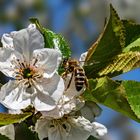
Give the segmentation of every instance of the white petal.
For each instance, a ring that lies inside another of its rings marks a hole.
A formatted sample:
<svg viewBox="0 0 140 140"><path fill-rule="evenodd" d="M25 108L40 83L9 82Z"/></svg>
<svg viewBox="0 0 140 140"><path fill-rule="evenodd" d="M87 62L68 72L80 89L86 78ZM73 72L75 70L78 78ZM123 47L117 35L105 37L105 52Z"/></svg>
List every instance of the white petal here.
<svg viewBox="0 0 140 140"><path fill-rule="evenodd" d="M60 111L60 109L56 104L56 106L53 110L49 111L41 111L41 114L46 117L49 118L59 119L59 118L63 117L64 113L61 109Z"/></svg>
<svg viewBox="0 0 140 140"><path fill-rule="evenodd" d="M71 126L71 131L69 132L69 136L67 140L85 140L91 135L97 138L100 138L107 134L107 130L105 126L101 124L96 122L90 123L90 121L89 121L83 117L79 117L76 119L72 118L70 121L72 128Z"/></svg>
<svg viewBox="0 0 140 140"><path fill-rule="evenodd" d="M42 118L38 120L35 126L35 129L38 134L40 140L42 140L47 137L48 137L49 140L67 140L66 134L67 136L67 134L61 125L59 125L53 124L51 120L50 121L44 118L43 120Z"/></svg>
<svg viewBox="0 0 140 140"><path fill-rule="evenodd" d="M56 106L56 102L48 95L43 94L39 92L38 92L36 97L35 98L33 102L34 106L37 111L48 111L53 110Z"/></svg>
<svg viewBox="0 0 140 140"><path fill-rule="evenodd" d="M9 77L13 77L14 69L11 63L11 59L15 56L12 54L13 51L9 49L4 48L0 48L0 71L4 73L5 75Z"/></svg>
<svg viewBox="0 0 140 140"><path fill-rule="evenodd" d="M51 140L67 140L67 137L65 132L62 128L58 128L62 126L59 126L57 127L53 127L48 130L48 139Z"/></svg>
<svg viewBox="0 0 140 140"><path fill-rule="evenodd" d="M13 81L10 80L10 81L1 87L0 96L0 102L5 106L10 109L16 110L18 109L22 109L26 107L31 104L31 98L28 97L30 97L30 93L27 93L26 91L26 87L22 84L15 83L17 82L15 80Z"/></svg>
<svg viewBox="0 0 140 140"><path fill-rule="evenodd" d="M3 34L1 41L3 45L3 47L8 48L13 48L14 44L13 46L13 39L11 35L9 34Z"/></svg>
<svg viewBox="0 0 140 140"><path fill-rule="evenodd" d="M48 130L50 127L50 121L46 119L41 118L39 119L38 119L35 126L35 130L38 134L39 139L42 140L47 137L48 137Z"/></svg>
<svg viewBox="0 0 140 140"><path fill-rule="evenodd" d="M37 58L38 60L36 64L37 67L42 69L44 73L44 77L49 78L53 76L53 75L56 71L61 61L61 54L58 50L54 49L51 49L45 48L43 49L39 49L34 51L33 54L34 58Z"/></svg>
<svg viewBox="0 0 140 140"><path fill-rule="evenodd" d="M83 66L85 62L86 57L88 52L84 52L86 53L82 53L79 60L80 61L80 65Z"/></svg>
<svg viewBox="0 0 140 140"><path fill-rule="evenodd" d="M9 109L8 112L10 114L21 114L23 112L19 109L17 110Z"/></svg>
<svg viewBox="0 0 140 140"><path fill-rule="evenodd" d="M37 83L36 87L38 90L37 96L36 96L34 101L34 105L36 109L36 110L41 111L49 111L55 108L57 104L57 103L63 94L64 90L64 86L63 79L58 76L59 75L54 75L53 78L49 79L44 79L42 82L38 83Z"/></svg>
<svg viewBox="0 0 140 140"><path fill-rule="evenodd" d="M65 115L63 114L69 114L71 111L76 109L76 105L77 105L76 99L69 100L65 100L65 97L62 97L56 105L56 106L53 110L49 111L41 111L41 112L43 116L52 118L57 119L61 118Z"/></svg>
<svg viewBox="0 0 140 140"><path fill-rule="evenodd" d="M77 119L71 118L70 122L71 124L71 132L70 130L69 135L67 139L68 140L88 140L86 139L90 136L90 132L91 133L93 128L91 123L83 117L78 117Z"/></svg>
<svg viewBox="0 0 140 140"><path fill-rule="evenodd" d="M15 140L15 133L14 126L15 125L12 124L8 125L0 127L0 134L7 136L10 140Z"/></svg>
<svg viewBox="0 0 140 140"><path fill-rule="evenodd" d="M32 58L32 54L35 49L42 49L44 46L44 41L43 37L39 31L37 30L35 26L29 26L28 28L24 29L21 30L13 33L12 35L13 39L14 49L24 56L25 59L28 63Z"/></svg>
<svg viewBox="0 0 140 140"><path fill-rule="evenodd" d="M94 131L92 131L91 135L97 138L101 138L107 134L107 128L103 125L97 122L94 122L92 123Z"/></svg>
<svg viewBox="0 0 140 140"><path fill-rule="evenodd" d="M58 102L61 97L62 97L64 90L64 84L63 80L59 75L55 74L52 78L48 79L47 78L43 78L42 80L37 82L36 85L36 87L40 92L41 93L45 95L47 95L51 97L54 101Z"/></svg>
<svg viewBox="0 0 140 140"><path fill-rule="evenodd" d="M13 77L14 78L15 69L19 68L18 67L16 60L16 59L23 60L23 57L17 52L9 48L0 48L0 71L4 73L5 75L9 77Z"/></svg>
<svg viewBox="0 0 140 140"><path fill-rule="evenodd" d="M87 140L87 138L91 135L96 136L94 137L100 138L106 134L107 133L107 129L101 124L97 123L98 122L91 123L83 117L79 117L77 118L71 116L66 119L67 118L62 118L60 122L60 120L47 120L47 118L42 118L38 120L36 124L35 129L38 133L40 140L43 140L43 138L48 137L49 140Z"/></svg>

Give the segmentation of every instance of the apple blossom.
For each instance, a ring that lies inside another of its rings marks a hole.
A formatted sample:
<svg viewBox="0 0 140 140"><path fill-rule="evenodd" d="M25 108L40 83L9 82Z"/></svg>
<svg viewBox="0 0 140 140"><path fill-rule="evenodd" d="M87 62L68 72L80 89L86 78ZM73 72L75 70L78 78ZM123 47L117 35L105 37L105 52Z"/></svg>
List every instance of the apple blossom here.
<svg viewBox="0 0 140 140"><path fill-rule="evenodd" d="M56 104L62 95L64 90L64 84L63 80L57 73L57 69L60 63L61 59L61 54L59 50L54 49L44 48L44 41L43 37L34 24L30 24L28 28L13 32L9 34L4 34L2 37L2 42L3 46L0 50L0 71L2 72L7 76L13 79L1 87L0 96L0 102L5 106L10 109L16 110L26 108L27 106L32 104L38 111L48 110L49 111L55 108Z"/></svg>
<svg viewBox="0 0 140 140"><path fill-rule="evenodd" d="M107 130L105 126L99 123L95 122L94 117L97 115L99 115L101 110L93 103L92 105L95 105L92 107L96 109L91 109L90 103L86 103L86 105L81 95L82 94L84 90L78 91L74 88L75 83L73 78L71 84L68 89L66 89L63 95L60 99L55 109L54 109L50 111L42 111L42 116L41 118L37 120L37 122L35 126L35 130L38 134L40 140L42 140L47 137L48 137L49 140L85 140L91 135L95 137L100 138L104 136L107 132ZM91 118L93 122L89 122L91 121Z"/></svg>
<svg viewBox="0 0 140 140"><path fill-rule="evenodd" d="M83 117L81 116L76 117L70 116L65 116L60 119L56 119L50 120L46 118L42 118L37 121L35 129L38 133L39 139L42 140L47 137L48 137L49 140L87 140L87 138L91 135L95 137L100 138L104 136L107 132L107 130L105 126L101 124L96 122L92 122L92 123Z"/></svg>

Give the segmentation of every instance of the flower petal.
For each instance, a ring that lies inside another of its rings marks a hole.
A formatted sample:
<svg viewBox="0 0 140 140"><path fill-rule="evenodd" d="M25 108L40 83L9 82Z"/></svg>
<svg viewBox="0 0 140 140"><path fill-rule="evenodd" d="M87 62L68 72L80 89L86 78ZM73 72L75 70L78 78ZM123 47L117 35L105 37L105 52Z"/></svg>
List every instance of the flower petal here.
<svg viewBox="0 0 140 140"><path fill-rule="evenodd" d="M35 125L35 130L38 134L39 139L42 140L47 137L48 137L48 130L50 127L50 121L44 118L45 119L41 118L39 119L38 119Z"/></svg>
<svg viewBox="0 0 140 140"><path fill-rule="evenodd" d="M48 111L53 110L56 106L56 102L48 95L43 94L40 92L38 92L36 97L35 98L33 102L34 106L37 111Z"/></svg>
<svg viewBox="0 0 140 140"><path fill-rule="evenodd" d="M46 118L42 118L38 120L37 121L37 122L35 126L35 129L38 134L40 140L42 140L47 137L48 137L49 140L67 140L66 134L64 128L63 130L63 126L61 129L61 125L55 126L57 125L53 124L51 120L47 120Z"/></svg>
<svg viewBox="0 0 140 140"><path fill-rule="evenodd" d="M8 125L7 125L0 127L0 134L4 135L10 139L11 140L15 140L15 134L14 125L12 124Z"/></svg>
<svg viewBox="0 0 140 140"><path fill-rule="evenodd" d="M8 48L13 48L14 44L13 46L13 39L11 35L9 34L3 34L1 41L3 45L3 47Z"/></svg>
<svg viewBox="0 0 140 140"><path fill-rule="evenodd" d="M0 71L4 73L5 75L9 77L13 77L13 76L15 69L15 64L12 63L15 61L18 57L18 59L22 59L22 56L17 52L8 48L0 48Z"/></svg>
<svg viewBox="0 0 140 140"><path fill-rule="evenodd" d="M36 66L42 69L44 73L44 77L47 78L49 78L53 76L53 75L56 71L61 61L61 54L58 50L54 49L45 48L43 49L38 49L33 52L34 59L35 58L37 58L38 62L37 60Z"/></svg>
<svg viewBox="0 0 140 140"><path fill-rule="evenodd" d="M40 81L36 83L36 86L35 84L37 91L38 89L38 93L36 97L35 96L34 104L35 108L39 111L49 111L55 108L57 103L63 94L64 90L64 85L63 80L60 76L59 77L56 73L52 78L48 79L45 78Z"/></svg>
<svg viewBox="0 0 140 140"><path fill-rule="evenodd" d="M37 30L35 25L33 24L31 24L28 28L20 30L21 31L13 32L12 35L14 47L14 49L24 56L24 58L28 63L31 60L33 51L36 49L40 49L44 47L44 39L40 32Z"/></svg>
<svg viewBox="0 0 140 140"><path fill-rule="evenodd" d="M107 128L103 125L97 122L94 122L92 123L94 131L92 131L91 135L97 138L101 138L107 134Z"/></svg>
<svg viewBox="0 0 140 140"><path fill-rule="evenodd" d="M45 78L41 79L40 81L36 82L36 88L43 94L48 95L54 100L55 100L57 103L62 96L64 91L64 84L63 80L59 75L55 74L52 78L49 79Z"/></svg>
<svg viewBox="0 0 140 140"><path fill-rule="evenodd" d="M42 115L46 117L49 117L55 119L59 119L63 117L65 115L63 114L68 114L73 111L74 111L78 108L79 110L79 106L81 109L80 105L81 106L82 103L83 105L83 102L77 98L72 98L74 99L69 100L67 97L63 96L56 105L56 106L53 110L49 111L41 111Z"/></svg>
<svg viewBox="0 0 140 140"><path fill-rule="evenodd" d="M0 96L0 102L6 107L10 109L13 109L14 110L26 108L27 106L31 104L31 98L28 98L32 95L31 94L26 92L26 88L22 83L20 84L16 83L16 81L11 81L10 79L10 81L1 87Z"/></svg>
<svg viewBox="0 0 140 140"><path fill-rule="evenodd" d="M67 140L85 140L90 136L90 132L91 133L93 128L91 123L83 117L78 117L77 119L73 118L70 118L69 122L71 123L71 129L68 136Z"/></svg>
<svg viewBox="0 0 140 140"><path fill-rule="evenodd" d="M105 126L101 124L96 122L90 123L90 121L89 121L83 117L78 117L77 119L73 118L71 118L69 122L71 123L71 129L68 136L67 140L85 140L91 135L92 135L97 138L100 138L104 136L107 132L107 130Z"/></svg>
<svg viewBox="0 0 140 140"><path fill-rule="evenodd" d="M51 140L67 140L67 137L65 131L62 129L60 128L59 130L59 126L57 127L53 127L48 130L48 139ZM61 126L60 125L60 127L61 127Z"/></svg>

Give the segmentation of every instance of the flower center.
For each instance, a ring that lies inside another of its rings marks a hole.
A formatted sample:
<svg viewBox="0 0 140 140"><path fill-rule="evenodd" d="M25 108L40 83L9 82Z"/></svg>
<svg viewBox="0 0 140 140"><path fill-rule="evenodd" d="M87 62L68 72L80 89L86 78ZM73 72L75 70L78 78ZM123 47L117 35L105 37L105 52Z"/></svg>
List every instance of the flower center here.
<svg viewBox="0 0 140 140"><path fill-rule="evenodd" d="M22 71L23 75L23 78L26 78L24 79L29 78L27 79L32 78L33 74L32 70L30 68L26 68Z"/></svg>
<svg viewBox="0 0 140 140"><path fill-rule="evenodd" d="M42 72L40 69L35 66L35 65L37 61L37 59L33 59L32 63L29 64L24 61L20 61L19 59L15 59L15 61L13 61L13 65L14 63L16 67L15 68L15 76L16 80L21 81L19 80L23 80L27 83L31 84L31 81L34 80L36 81L37 79L41 78L43 73Z"/></svg>

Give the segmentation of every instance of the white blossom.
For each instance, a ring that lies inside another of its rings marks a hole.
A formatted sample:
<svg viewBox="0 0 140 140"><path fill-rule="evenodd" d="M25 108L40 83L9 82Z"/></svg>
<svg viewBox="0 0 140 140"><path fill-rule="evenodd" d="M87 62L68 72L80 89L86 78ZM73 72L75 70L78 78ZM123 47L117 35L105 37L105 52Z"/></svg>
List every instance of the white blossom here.
<svg viewBox="0 0 140 140"><path fill-rule="evenodd" d="M92 123L88 120L81 116L78 117L68 116L65 117L65 116L60 119L56 119L50 120L46 118L42 118L38 120L36 124L35 129L37 132L40 140L42 140L47 137L48 137L49 140L87 140L87 138L91 135L95 137L100 138L104 136L107 132L107 130L105 126L101 124L96 122L92 122Z"/></svg>
<svg viewBox="0 0 140 140"><path fill-rule="evenodd" d="M89 104L84 106L85 102L81 96L83 92L83 91L79 93L79 92L75 90L74 85L74 81L72 81L70 87L65 91L63 96L60 99L55 109L50 111L45 111L41 112L43 116L38 120L35 126L35 129L38 134L40 140L42 140L47 137L48 137L49 140L87 140L87 138L91 135L95 137L100 138L104 136L107 132L107 130L105 126L99 123L95 122L91 122L87 119L93 117L96 117L93 115L95 112L96 116L99 112L97 114L98 109L93 110L91 109ZM84 113L89 113L85 115ZM93 108L96 105L94 104Z"/></svg>
<svg viewBox="0 0 140 140"><path fill-rule="evenodd" d="M2 42L3 46L0 50L0 70L7 76L13 78L9 82L2 86L0 93L0 102L8 108L14 110L26 108L28 105L33 104L35 108L39 111L43 111L44 110L49 111L55 108L58 101L62 95L64 90L64 83L62 78L57 74L57 70L61 60L61 52L55 49L44 48L44 41L43 37L34 24L31 24L28 28L17 31L12 32L9 34L4 34L2 38Z"/></svg>
<svg viewBox="0 0 140 140"><path fill-rule="evenodd" d="M68 114L73 111L75 111L81 109L84 105L85 102L80 96L83 92L85 90L85 86L82 90L78 91L76 90L75 85L75 80L73 76L70 86L69 87L69 88L64 91L63 94L59 100L55 108L50 111L45 110L40 112L43 114L43 115L48 117L57 119L62 117L66 114ZM67 80L64 80L65 87L67 87L68 82L70 77L69 78L69 74L66 79Z"/></svg>

